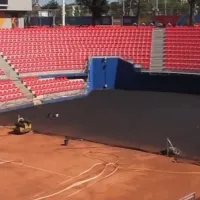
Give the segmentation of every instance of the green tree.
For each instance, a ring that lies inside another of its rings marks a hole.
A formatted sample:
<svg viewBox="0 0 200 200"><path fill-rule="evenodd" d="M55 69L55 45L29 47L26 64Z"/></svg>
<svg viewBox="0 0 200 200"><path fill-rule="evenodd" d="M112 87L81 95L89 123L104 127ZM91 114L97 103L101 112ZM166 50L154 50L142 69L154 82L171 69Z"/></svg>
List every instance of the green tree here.
<svg viewBox="0 0 200 200"><path fill-rule="evenodd" d="M189 7L187 2L184 2L180 0L160 0L158 6L159 10L159 14L164 15L183 15L188 14Z"/></svg>
<svg viewBox="0 0 200 200"><path fill-rule="evenodd" d="M194 21L194 16L195 8L196 0L188 0L189 6L190 7L189 12L189 25L193 25Z"/></svg>
<svg viewBox="0 0 200 200"><path fill-rule="evenodd" d="M32 6L36 6L37 5L39 1L37 0L32 0Z"/></svg>
<svg viewBox="0 0 200 200"><path fill-rule="evenodd" d="M137 22L139 25L140 18L141 13L143 15L147 15L147 14L152 12L153 8L153 6L150 0L126 0L125 3L125 15L132 15L137 17Z"/></svg>
<svg viewBox="0 0 200 200"><path fill-rule="evenodd" d="M76 0L76 3L81 6L83 6L89 10L92 14L93 24L94 25L100 22L102 14L107 14L109 10L109 7L108 0Z"/></svg>
<svg viewBox="0 0 200 200"><path fill-rule="evenodd" d="M59 5L57 1L55 0L50 0L48 3L43 6L42 5L42 9L59 9L60 6Z"/></svg>
<svg viewBox="0 0 200 200"><path fill-rule="evenodd" d="M114 16L119 16L119 17L123 15L128 16L137 16L138 22L139 24L140 15L147 15L148 13L152 13L153 7L153 6L150 0L125 0L124 3L124 14L123 11L123 3L122 1L118 2L114 2L110 3L111 15Z"/></svg>
<svg viewBox="0 0 200 200"><path fill-rule="evenodd" d="M119 19L123 14L122 5L122 3L118 1L113 1L115 2L111 2L110 5L110 15L114 17L115 18Z"/></svg>

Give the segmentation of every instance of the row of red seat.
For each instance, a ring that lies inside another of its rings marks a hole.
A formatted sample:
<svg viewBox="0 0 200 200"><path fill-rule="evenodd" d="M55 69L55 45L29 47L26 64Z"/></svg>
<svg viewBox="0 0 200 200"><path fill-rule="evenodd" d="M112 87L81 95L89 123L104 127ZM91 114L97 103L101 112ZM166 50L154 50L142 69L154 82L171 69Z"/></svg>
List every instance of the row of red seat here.
<svg viewBox="0 0 200 200"><path fill-rule="evenodd" d="M58 36L72 36L77 37L78 35L83 36L84 36L88 37L89 35L94 36L103 36L110 35L115 36L115 37L119 35L122 36L126 37L127 35L130 36L136 36L145 35L149 36L151 33L151 31L138 31L134 30L128 31L129 30L119 31L106 31L105 33L105 30L101 31L98 30L98 33L95 29L95 31L86 31L88 30L83 31L79 30L78 34L77 31L78 30L72 31L67 31L58 33L54 32L40 32L42 31L36 32L39 36L43 37L48 36L53 36L51 37ZM26 37L30 39L36 37L34 34L30 33L27 32L27 33L16 34L14 31L13 33L11 33L9 38L15 38L17 37L22 38L22 36ZM8 36L7 34L3 34L2 37L4 38L8 38Z"/></svg>
<svg viewBox="0 0 200 200"><path fill-rule="evenodd" d="M86 32L95 33L98 31L98 33L102 33L105 31L109 33L116 33L116 31L120 33L127 32L131 33L132 32L136 32L147 33L152 31L152 27L137 27L139 28L131 27L119 27L118 29L112 28L114 27L105 28L103 27L91 29L88 27L83 28L81 27L76 27L68 29L62 28L53 28L54 29L52 33L52 28L44 29L38 28L31 29L26 29L26 34L38 33L41 34L57 34L62 33L66 34L71 33L76 33L77 31L77 30L82 33ZM15 30L2 29L1 31L4 35L9 34L17 35L21 35L25 34L23 29L13 29Z"/></svg>
<svg viewBox="0 0 200 200"><path fill-rule="evenodd" d="M69 60L73 60L82 59L82 58L86 59L92 56L94 52L85 51L80 53L81 52L71 51L69 52L67 52L67 54L63 52L52 52L44 55L39 53L25 54L26 53L22 54L9 55L5 57L9 60L17 59L23 61L21 60L34 59L32 60L37 59L36 61L40 61L44 59L47 59L54 58L57 60L64 60L69 57L68 56L72 59L66 59ZM132 55L133 57L138 56L142 56L146 55L149 57L151 50L139 48L138 49L134 49L134 51L120 50L119 52L118 49L114 49L113 52L122 55ZM101 51L96 52L101 54L99 55L103 55L105 53Z"/></svg>
<svg viewBox="0 0 200 200"><path fill-rule="evenodd" d="M24 94L20 93L15 93L17 94L11 94L0 96L0 100L1 104L3 102L8 102L14 100L16 100L24 98Z"/></svg>
<svg viewBox="0 0 200 200"><path fill-rule="evenodd" d="M200 70L200 61L199 57L200 51L200 28L186 27L177 28L179 27L176 28L166 28L165 40L164 47L164 68L170 70Z"/></svg>
<svg viewBox="0 0 200 200"><path fill-rule="evenodd" d="M81 41L77 42L77 45L80 46L88 46L86 47L95 46L100 46L100 48L109 48L111 45L117 48L120 47L135 47L142 48L144 44L144 43L149 46L151 46L151 40L145 41L138 41L134 40L133 42L129 40L122 42L124 41L119 41L115 40L115 41L110 40L109 42L102 43L102 41L100 41L96 40L96 42L88 41ZM44 45L50 48L60 48L60 49L64 48L68 49L66 48L77 46L72 41L67 43L63 42L64 43L56 43L52 44L51 42L38 42L36 41L35 43L33 42L20 44L19 46L22 48L26 47L28 44L29 48L34 48L37 46L38 48L42 48L41 44L42 45ZM0 45L2 45L0 49L8 49L13 47L13 44L11 43L7 43L3 44ZM18 48L19 50L19 47L15 47ZM37 45L36 43L37 42Z"/></svg>
<svg viewBox="0 0 200 200"><path fill-rule="evenodd" d="M8 79L4 79L0 80L0 102L3 103L1 102L6 102L8 101L20 99L24 98L24 95L20 90L13 82L12 80Z"/></svg>
<svg viewBox="0 0 200 200"><path fill-rule="evenodd" d="M72 28L58 28L36 29L22 29L11 31L0 31L0 52L19 73L39 72L43 72L49 69L49 71L55 70L79 70L84 71L86 68L86 61L92 56L119 56L125 59L134 60L135 63L140 64L145 68L150 67L150 57L151 47L152 29L151 27L145 28L144 27L138 28L133 27L129 28L119 27L117 29L112 27L92 28L70 27ZM41 60L37 59L32 62L27 60L26 58L36 58L41 57ZM46 62L49 57L55 58ZM62 57L62 62L58 62L61 55ZM84 55L82 56L75 56L77 55Z"/></svg>
<svg viewBox="0 0 200 200"><path fill-rule="evenodd" d="M52 66L42 67L38 67L24 68L24 67L17 69L17 72L20 73L28 73L39 72L37 73L42 72L60 71L63 70L61 71L66 70L82 70L80 69L84 70L85 68L85 66L79 65L81 66L77 65L74 65L73 64L66 66L67 65L63 66Z"/></svg>
<svg viewBox="0 0 200 200"><path fill-rule="evenodd" d="M84 48L90 48L90 51L97 50L118 50L126 52L132 50L132 51L139 50L146 50L146 47L142 47L138 45L132 45L130 44L123 47L120 45L110 44L112 45L110 45L106 47L100 47L99 49L98 45L84 45L70 46L70 45L66 47L66 46L62 48L63 47L54 47L54 49L48 51L48 49L45 50L41 48L42 47L36 49L34 46L26 48L25 46L21 48L19 47L11 48L13 47L7 47L1 48L3 52L10 52L8 51L15 52L19 52L19 51L23 52L27 50L31 52L35 51L39 52L43 50L45 52L65 52L65 48L67 51L70 47L71 49L72 50L67 52L77 52L78 54L78 50ZM146 46L150 47L152 45L148 44ZM83 53L86 53L86 51L83 51ZM50 46L45 46L48 47L50 48ZM51 47L52 49L52 46ZM63 49L60 49L61 48Z"/></svg>
<svg viewBox="0 0 200 200"><path fill-rule="evenodd" d="M30 77L26 78L23 78L22 80L25 85L37 96L48 94L63 92L71 91L82 90L85 88L85 83L83 79L79 79L69 80L66 78L51 78L39 79L39 77Z"/></svg>

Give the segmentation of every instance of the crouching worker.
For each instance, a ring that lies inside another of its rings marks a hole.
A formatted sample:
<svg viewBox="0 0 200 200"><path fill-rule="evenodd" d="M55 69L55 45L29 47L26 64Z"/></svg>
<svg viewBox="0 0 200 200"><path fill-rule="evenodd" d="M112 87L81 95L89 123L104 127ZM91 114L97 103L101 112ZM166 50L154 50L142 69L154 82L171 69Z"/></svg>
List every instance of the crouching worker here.
<svg viewBox="0 0 200 200"><path fill-rule="evenodd" d="M26 120L22 117L21 118L18 114L18 119L16 124L15 122L14 133L19 134L27 133L31 131L32 129L32 125L30 121Z"/></svg>

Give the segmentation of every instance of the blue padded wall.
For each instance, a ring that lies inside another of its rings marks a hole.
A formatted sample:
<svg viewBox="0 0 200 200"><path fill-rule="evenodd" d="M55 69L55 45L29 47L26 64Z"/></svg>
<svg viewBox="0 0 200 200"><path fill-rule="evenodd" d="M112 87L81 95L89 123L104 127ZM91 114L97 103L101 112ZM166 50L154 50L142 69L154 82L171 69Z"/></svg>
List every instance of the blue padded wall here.
<svg viewBox="0 0 200 200"><path fill-rule="evenodd" d="M89 64L89 70L88 77L89 85L89 89L90 91L94 89L100 89L104 88L105 83L104 64L104 58L102 57L94 57L90 59Z"/></svg>
<svg viewBox="0 0 200 200"><path fill-rule="evenodd" d="M117 57L93 57L90 59L89 66L89 89L90 91L94 89L103 89L106 85L108 89L130 89L131 86L132 88L134 73L134 65Z"/></svg>

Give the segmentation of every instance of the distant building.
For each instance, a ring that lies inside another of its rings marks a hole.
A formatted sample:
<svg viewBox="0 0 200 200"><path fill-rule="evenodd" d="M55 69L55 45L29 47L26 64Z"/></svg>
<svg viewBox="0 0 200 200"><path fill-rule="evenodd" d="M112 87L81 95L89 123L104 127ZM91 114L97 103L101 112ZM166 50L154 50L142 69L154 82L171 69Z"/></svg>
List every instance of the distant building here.
<svg viewBox="0 0 200 200"><path fill-rule="evenodd" d="M91 16L91 13L87 10L89 9L87 9L83 6L82 6L75 4L68 4L66 7L66 15L69 16Z"/></svg>
<svg viewBox="0 0 200 200"><path fill-rule="evenodd" d="M27 12L32 10L32 0L0 0L0 28L13 28L17 27L22 28L24 27L24 18Z"/></svg>

